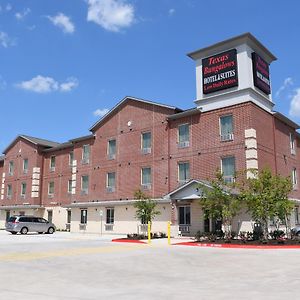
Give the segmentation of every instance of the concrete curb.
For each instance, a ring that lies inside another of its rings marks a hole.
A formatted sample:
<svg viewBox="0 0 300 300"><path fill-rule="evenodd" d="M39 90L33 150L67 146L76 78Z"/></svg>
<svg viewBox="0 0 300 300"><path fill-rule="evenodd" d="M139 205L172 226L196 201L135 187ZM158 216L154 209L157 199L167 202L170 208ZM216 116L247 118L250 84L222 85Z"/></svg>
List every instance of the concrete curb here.
<svg viewBox="0 0 300 300"><path fill-rule="evenodd" d="M171 244L173 245L186 246L205 247L218 248L237 249L260 249L264 250L269 249L300 249L300 245L252 245L245 245L227 244L223 244L203 243L183 242L179 242L181 243Z"/></svg>

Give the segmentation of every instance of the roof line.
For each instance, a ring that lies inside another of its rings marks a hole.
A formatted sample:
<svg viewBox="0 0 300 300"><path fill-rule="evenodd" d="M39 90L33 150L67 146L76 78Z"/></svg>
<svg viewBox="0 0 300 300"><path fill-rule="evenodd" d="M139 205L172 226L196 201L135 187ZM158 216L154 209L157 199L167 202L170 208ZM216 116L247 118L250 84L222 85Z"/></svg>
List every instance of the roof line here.
<svg viewBox="0 0 300 300"><path fill-rule="evenodd" d="M182 110L174 106L167 105L152 101L134 97L130 96L126 96L120 101L107 113L99 120L92 125L89 130L92 131L108 118L117 108L127 101L131 100L135 101L159 106L163 107L180 111L182 111Z"/></svg>

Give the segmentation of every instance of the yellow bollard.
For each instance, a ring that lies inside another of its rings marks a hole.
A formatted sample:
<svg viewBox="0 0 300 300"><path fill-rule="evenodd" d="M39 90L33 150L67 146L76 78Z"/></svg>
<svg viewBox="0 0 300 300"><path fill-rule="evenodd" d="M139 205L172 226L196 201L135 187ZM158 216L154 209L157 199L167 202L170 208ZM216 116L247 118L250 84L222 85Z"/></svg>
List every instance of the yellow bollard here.
<svg viewBox="0 0 300 300"><path fill-rule="evenodd" d="M168 245L171 245L170 235L171 233L171 222L168 222L167 229L167 235L168 241Z"/></svg>
<svg viewBox="0 0 300 300"><path fill-rule="evenodd" d="M148 225L148 244L151 244L151 223L149 220Z"/></svg>

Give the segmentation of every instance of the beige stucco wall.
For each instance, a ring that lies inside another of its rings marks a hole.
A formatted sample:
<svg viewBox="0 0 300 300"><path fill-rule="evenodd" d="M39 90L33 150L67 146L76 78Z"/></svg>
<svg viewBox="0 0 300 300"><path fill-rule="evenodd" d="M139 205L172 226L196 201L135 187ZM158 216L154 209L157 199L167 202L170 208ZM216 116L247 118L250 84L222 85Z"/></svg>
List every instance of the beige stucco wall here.
<svg viewBox="0 0 300 300"><path fill-rule="evenodd" d="M140 229L140 221L135 218L136 210L131 203L130 205L124 205L114 206L114 221L113 230L106 230L106 207L102 206L98 207L91 207L87 208L87 223L84 230L84 227L80 225L80 208L72 208L72 213L71 232L78 232L101 233L101 220L100 211L104 212L103 213L102 220L102 234L118 234L137 233ZM162 213L154 219L152 226L152 232L167 232L167 222L170 221L171 211L171 204L157 204L157 209Z"/></svg>

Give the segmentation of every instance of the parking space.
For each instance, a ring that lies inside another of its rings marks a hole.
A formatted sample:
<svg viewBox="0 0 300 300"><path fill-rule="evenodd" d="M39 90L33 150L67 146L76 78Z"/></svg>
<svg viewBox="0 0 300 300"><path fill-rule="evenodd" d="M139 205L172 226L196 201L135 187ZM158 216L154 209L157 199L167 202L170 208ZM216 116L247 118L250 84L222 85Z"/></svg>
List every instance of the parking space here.
<svg viewBox="0 0 300 300"><path fill-rule="evenodd" d="M0 279L1 299L41 299L45 300L68 299L167 299L280 299L288 297L298 298L298 283L300 279L300 268L298 263L300 259L300 250L258 250L236 249L221 249L178 246L168 246L162 241L150 244L137 244L111 243L111 236L75 234L57 232L53 235L12 235L0 230Z"/></svg>

